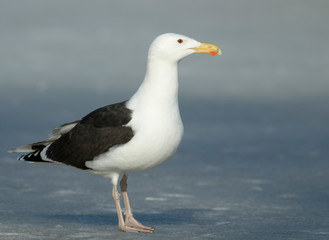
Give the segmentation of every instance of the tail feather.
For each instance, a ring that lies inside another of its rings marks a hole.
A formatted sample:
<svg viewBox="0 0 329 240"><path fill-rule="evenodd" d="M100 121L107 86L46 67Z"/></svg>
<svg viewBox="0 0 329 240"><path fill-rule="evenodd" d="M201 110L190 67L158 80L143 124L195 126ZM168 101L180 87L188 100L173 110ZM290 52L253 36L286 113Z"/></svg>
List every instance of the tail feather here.
<svg viewBox="0 0 329 240"><path fill-rule="evenodd" d="M30 144L12 149L7 152L11 152L9 153L18 152L24 152L29 153L20 157L17 159L19 160L38 163L50 163L54 162L48 159L43 159L41 155L41 153L45 147L49 146L51 144L58 139L63 135L70 131L79 121L75 121L75 122L68 123L54 129L51 133L49 138L45 140Z"/></svg>
<svg viewBox="0 0 329 240"><path fill-rule="evenodd" d="M33 154L36 153L52 143L63 135L71 130L79 121L75 121L70 123L64 124L54 129L51 133L49 138L45 140L30 144L12 149L8 151L9 153L18 152L29 152ZM30 154L25 155L25 156L29 156Z"/></svg>
<svg viewBox="0 0 329 240"><path fill-rule="evenodd" d="M33 152L41 150L45 147L52 143L52 142L56 140L57 139L48 139L46 140L34 143L19 147L15 148L12 149L7 152L11 152L9 153L17 152Z"/></svg>

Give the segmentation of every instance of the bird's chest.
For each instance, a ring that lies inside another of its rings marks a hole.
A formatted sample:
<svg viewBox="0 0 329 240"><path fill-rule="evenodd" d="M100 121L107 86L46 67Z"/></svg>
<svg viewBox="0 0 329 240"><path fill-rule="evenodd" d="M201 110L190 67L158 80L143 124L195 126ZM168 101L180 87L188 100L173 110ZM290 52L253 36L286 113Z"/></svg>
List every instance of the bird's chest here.
<svg viewBox="0 0 329 240"><path fill-rule="evenodd" d="M183 126L178 109L174 109L170 111L152 112L152 114L142 114L143 118L139 118L139 115L134 118L138 121L132 123L132 127L135 133L135 139L138 144L142 148L145 155L150 155L150 158L157 159L161 160L165 158L169 158L176 150L181 140L183 133Z"/></svg>
<svg viewBox="0 0 329 240"><path fill-rule="evenodd" d="M149 169L158 166L170 158L176 151L181 141L183 134L183 126L178 109L173 109L170 111L163 111L160 111L155 110L151 112L134 112L132 120L128 125L134 130L134 136L129 143L120 149L118 149L118 153L122 154L121 161L132 171Z"/></svg>

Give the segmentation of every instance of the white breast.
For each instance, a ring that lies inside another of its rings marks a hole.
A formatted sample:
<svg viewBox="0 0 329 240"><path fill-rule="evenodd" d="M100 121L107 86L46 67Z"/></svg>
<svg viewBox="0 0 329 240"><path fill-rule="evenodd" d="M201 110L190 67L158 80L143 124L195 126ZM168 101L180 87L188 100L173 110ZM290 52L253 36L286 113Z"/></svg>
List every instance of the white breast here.
<svg viewBox="0 0 329 240"><path fill-rule="evenodd" d="M158 166L170 158L176 151L181 141L183 134L183 125L180 116L178 107L172 107L168 109L158 109L154 108L144 109L141 111L134 111L131 122L128 124L134 131L135 135L129 142L123 145L112 148L109 152L103 154L87 164L87 166L95 170L104 171L128 172L146 170Z"/></svg>

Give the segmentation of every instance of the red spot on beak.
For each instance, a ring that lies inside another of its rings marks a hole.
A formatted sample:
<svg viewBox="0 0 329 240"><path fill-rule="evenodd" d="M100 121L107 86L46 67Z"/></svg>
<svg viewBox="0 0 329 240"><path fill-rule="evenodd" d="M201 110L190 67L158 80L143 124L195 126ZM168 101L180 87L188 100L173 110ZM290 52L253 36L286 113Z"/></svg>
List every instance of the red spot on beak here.
<svg viewBox="0 0 329 240"><path fill-rule="evenodd" d="M216 51L210 51L209 54L212 55L218 55L218 52Z"/></svg>

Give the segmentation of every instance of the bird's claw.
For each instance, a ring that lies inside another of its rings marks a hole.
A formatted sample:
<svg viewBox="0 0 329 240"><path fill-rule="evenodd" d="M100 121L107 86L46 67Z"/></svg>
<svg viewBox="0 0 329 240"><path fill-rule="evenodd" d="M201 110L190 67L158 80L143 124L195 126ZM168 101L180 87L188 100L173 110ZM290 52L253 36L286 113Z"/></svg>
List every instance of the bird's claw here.
<svg viewBox="0 0 329 240"><path fill-rule="evenodd" d="M134 218L132 214L126 214L125 212L126 217L125 218L125 223L123 226L119 226L119 230L121 231L128 232L138 232L149 233L153 233L155 229L153 227L149 227L145 226L139 222Z"/></svg>

